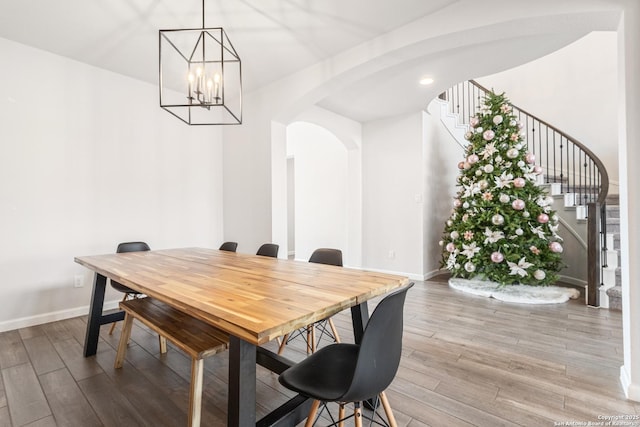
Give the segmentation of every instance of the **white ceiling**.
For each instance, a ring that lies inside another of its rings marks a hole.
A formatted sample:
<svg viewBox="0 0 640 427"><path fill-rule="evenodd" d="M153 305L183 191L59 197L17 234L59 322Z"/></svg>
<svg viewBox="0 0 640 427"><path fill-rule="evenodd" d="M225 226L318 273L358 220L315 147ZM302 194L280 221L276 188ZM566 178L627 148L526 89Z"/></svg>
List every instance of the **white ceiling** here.
<svg viewBox="0 0 640 427"><path fill-rule="evenodd" d="M434 15L439 21L460 19L461 12L481 7L476 1L463 0L206 0L206 27L223 27L242 59L244 89L250 91L263 86L425 17ZM202 26L202 2L196 0L1 0L0 5L0 37L28 45L154 84L158 82L158 29L198 28ZM421 74L446 75L449 79L478 77L464 74L465 60L483 61L482 49L452 50L413 58L378 71L364 78L336 86L337 90L319 102L321 106L360 121L366 121L424 107L434 94L415 85ZM500 44L505 69L552 51L585 34L589 26L567 27L562 30L504 40ZM494 57L486 68L488 73L499 71ZM502 0L484 1L486 7L510 3ZM495 43L484 47L495 52Z"/></svg>

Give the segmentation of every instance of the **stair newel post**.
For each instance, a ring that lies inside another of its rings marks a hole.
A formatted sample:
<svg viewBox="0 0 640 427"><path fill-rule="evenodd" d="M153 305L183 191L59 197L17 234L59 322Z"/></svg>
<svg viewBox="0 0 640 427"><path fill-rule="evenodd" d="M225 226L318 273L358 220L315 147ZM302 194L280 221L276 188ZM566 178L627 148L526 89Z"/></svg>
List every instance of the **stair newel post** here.
<svg viewBox="0 0 640 427"><path fill-rule="evenodd" d="M600 206L596 203L587 203L588 216L587 221L587 241L588 239L587 249L587 305L595 307L600 307L599 294L601 266L600 254L601 250L601 237L598 228L602 225L601 218L602 216Z"/></svg>

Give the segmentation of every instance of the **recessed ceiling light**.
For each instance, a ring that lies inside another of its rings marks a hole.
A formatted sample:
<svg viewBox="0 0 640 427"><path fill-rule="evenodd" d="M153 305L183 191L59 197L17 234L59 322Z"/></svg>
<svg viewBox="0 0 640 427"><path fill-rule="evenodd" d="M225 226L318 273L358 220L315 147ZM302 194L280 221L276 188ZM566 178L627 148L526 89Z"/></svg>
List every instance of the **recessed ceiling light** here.
<svg viewBox="0 0 640 427"><path fill-rule="evenodd" d="M420 79L419 83L422 85L429 85L433 83L434 81L434 79L430 77L424 77Z"/></svg>

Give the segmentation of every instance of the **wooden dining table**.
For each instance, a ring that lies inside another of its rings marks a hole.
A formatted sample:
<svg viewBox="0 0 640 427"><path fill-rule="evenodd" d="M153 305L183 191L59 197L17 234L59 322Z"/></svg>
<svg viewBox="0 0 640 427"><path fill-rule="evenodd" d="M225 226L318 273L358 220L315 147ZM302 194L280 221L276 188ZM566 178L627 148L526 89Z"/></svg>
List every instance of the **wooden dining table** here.
<svg viewBox="0 0 640 427"><path fill-rule="evenodd" d="M350 308L355 341L360 342L368 317L367 301L409 283L408 277L376 272L202 248L172 249L76 257L76 262L94 271L95 276L84 346L84 357L96 355L101 325L120 320L125 316L122 312L103 314L107 277L227 332L230 337L229 347L228 426L271 425L295 425L306 417L310 402L302 396L296 396L259 420L256 420L256 364L279 374L294 363L266 349L262 345L281 336Z"/></svg>

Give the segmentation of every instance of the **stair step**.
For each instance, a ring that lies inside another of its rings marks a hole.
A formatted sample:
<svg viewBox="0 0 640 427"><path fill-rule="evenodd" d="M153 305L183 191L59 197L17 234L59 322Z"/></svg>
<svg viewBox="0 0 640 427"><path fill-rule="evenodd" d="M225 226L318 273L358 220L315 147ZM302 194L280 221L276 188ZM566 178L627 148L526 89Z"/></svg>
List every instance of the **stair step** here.
<svg viewBox="0 0 640 427"><path fill-rule="evenodd" d="M619 205L619 194L609 194L605 200L606 204L609 205Z"/></svg>
<svg viewBox="0 0 640 427"><path fill-rule="evenodd" d="M607 218L606 223L606 229L607 233L620 233L620 218Z"/></svg>
<svg viewBox="0 0 640 427"><path fill-rule="evenodd" d="M606 208L606 214L607 220L611 218L620 218L620 207L617 205L608 205L607 203Z"/></svg>
<svg viewBox="0 0 640 427"><path fill-rule="evenodd" d="M616 286L609 288L606 292L609 299L609 309L612 310L622 311L622 291L621 286L617 285Z"/></svg>

